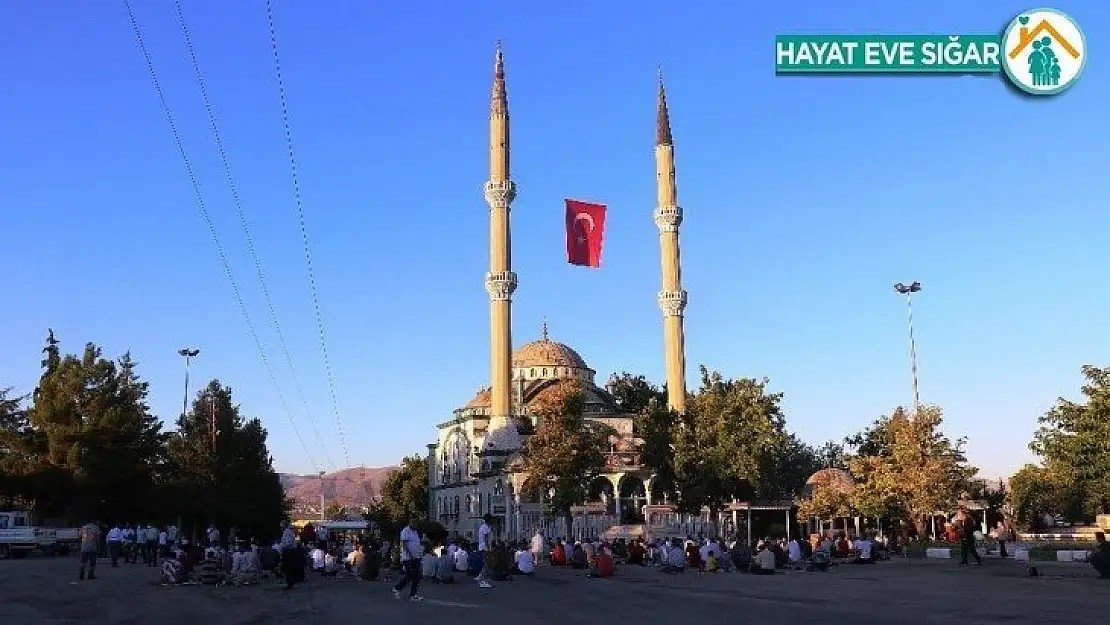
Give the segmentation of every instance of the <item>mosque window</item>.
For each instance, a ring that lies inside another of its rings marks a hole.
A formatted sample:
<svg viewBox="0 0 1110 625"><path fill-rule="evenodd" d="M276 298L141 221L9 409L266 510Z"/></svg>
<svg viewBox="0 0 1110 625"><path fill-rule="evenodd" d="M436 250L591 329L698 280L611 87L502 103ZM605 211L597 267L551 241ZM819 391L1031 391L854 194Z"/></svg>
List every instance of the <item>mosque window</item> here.
<svg viewBox="0 0 1110 625"><path fill-rule="evenodd" d="M547 370L545 367L542 371L542 376L546 377L548 375Z"/></svg>
<svg viewBox="0 0 1110 625"><path fill-rule="evenodd" d="M460 499L457 495L454 497L453 508L453 514L458 515L460 507Z"/></svg>
<svg viewBox="0 0 1110 625"><path fill-rule="evenodd" d="M531 368L529 373L529 377L533 377L534 378L536 374L536 372L535 368Z"/></svg>

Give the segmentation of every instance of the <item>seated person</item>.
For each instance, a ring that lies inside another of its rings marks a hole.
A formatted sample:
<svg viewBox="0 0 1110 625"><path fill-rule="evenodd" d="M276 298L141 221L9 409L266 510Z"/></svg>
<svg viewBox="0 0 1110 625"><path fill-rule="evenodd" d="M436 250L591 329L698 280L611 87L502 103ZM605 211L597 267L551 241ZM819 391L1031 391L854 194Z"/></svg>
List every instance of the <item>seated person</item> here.
<svg viewBox="0 0 1110 625"><path fill-rule="evenodd" d="M317 547L311 550L310 555L311 567L313 572L323 572L325 564L326 554L322 549Z"/></svg>
<svg viewBox="0 0 1110 625"><path fill-rule="evenodd" d="M586 569L588 565L588 561L586 552L581 543L576 543L573 548L572 554L570 560L570 565L575 569Z"/></svg>
<svg viewBox="0 0 1110 625"><path fill-rule="evenodd" d="M595 555L589 572L587 576L593 578L605 578L612 577L614 573L614 563L613 558L606 550L599 550Z"/></svg>
<svg viewBox="0 0 1110 625"><path fill-rule="evenodd" d="M224 580L224 573L221 569L221 559L218 553L215 549L210 549L205 552L205 557L199 564L196 569L196 578L201 584L210 585L216 585L221 584Z"/></svg>
<svg viewBox="0 0 1110 625"><path fill-rule="evenodd" d="M678 539L674 539L670 549L666 550L666 557L665 562L661 570L666 573L682 573L685 569L687 561L685 552Z"/></svg>
<svg viewBox="0 0 1110 625"><path fill-rule="evenodd" d="M164 584L181 584L187 579L184 571L184 567L178 559L170 558L163 559L161 581Z"/></svg>
<svg viewBox="0 0 1110 625"><path fill-rule="evenodd" d="M720 568L719 561L715 550L708 550L705 562L705 571L713 573L719 572Z"/></svg>
<svg viewBox="0 0 1110 625"><path fill-rule="evenodd" d="M431 580L435 578L438 563L438 559L432 551L430 544L426 543L423 546L424 552L421 559L421 577L427 580Z"/></svg>
<svg viewBox="0 0 1110 625"><path fill-rule="evenodd" d="M856 564L872 564L874 561L872 557L872 548L873 544L871 540L868 536L862 536L853 543L852 555L849 561Z"/></svg>
<svg viewBox="0 0 1110 625"><path fill-rule="evenodd" d="M774 575L776 572L776 556L774 550L767 545L765 543L753 559L751 573L758 575Z"/></svg>
<svg viewBox="0 0 1110 625"><path fill-rule="evenodd" d="M498 541L494 545L488 556L490 560L488 571L493 581L510 581L510 577L512 568L512 557L504 543Z"/></svg>
<svg viewBox="0 0 1110 625"><path fill-rule="evenodd" d="M729 558L737 571L744 572L749 571L752 560L752 553L749 545L742 541L737 540L733 546L729 556Z"/></svg>
<svg viewBox="0 0 1110 625"><path fill-rule="evenodd" d="M635 539L628 545L627 554L627 563L633 565L644 565L646 562L646 550L641 540Z"/></svg>
<svg viewBox="0 0 1110 625"><path fill-rule="evenodd" d="M836 558L844 559L849 557L852 546L845 534L840 534L835 544L832 555Z"/></svg>
<svg viewBox="0 0 1110 625"><path fill-rule="evenodd" d="M703 564L700 553L700 551L696 544L691 540L687 545L685 550L686 554L687 566L692 569L700 569Z"/></svg>
<svg viewBox="0 0 1110 625"><path fill-rule="evenodd" d="M380 546L372 542L368 548L364 548L364 569L362 579L373 581L379 580L383 559Z"/></svg>
<svg viewBox="0 0 1110 625"><path fill-rule="evenodd" d="M434 579L436 583L454 583L454 574L456 566L455 557L450 554L449 550L445 549L437 559L435 575Z"/></svg>
<svg viewBox="0 0 1110 625"><path fill-rule="evenodd" d="M789 543L787 553L788 563L792 565L797 566L803 562L804 558L801 540L800 538L794 540Z"/></svg>
<svg viewBox="0 0 1110 625"><path fill-rule="evenodd" d="M454 556L455 570L459 572L469 572L469 554L464 545L460 545L455 551Z"/></svg>
<svg viewBox="0 0 1110 625"><path fill-rule="evenodd" d="M1088 561L1096 571L1101 579L1110 579L1110 543L1107 542L1105 533L1100 531L1095 534L1096 545L1090 553L1088 557Z"/></svg>
<svg viewBox="0 0 1110 625"><path fill-rule="evenodd" d="M267 549L263 548L258 552L259 564L259 570L270 574L279 573L280 555L280 547L276 550L272 548Z"/></svg>
<svg viewBox="0 0 1110 625"><path fill-rule="evenodd" d="M261 566L258 555L253 549L247 548L235 554L230 575L230 582L237 585L243 585L258 584L261 571Z"/></svg>
<svg viewBox="0 0 1110 625"><path fill-rule="evenodd" d="M567 563L567 556L564 543L561 540L557 539L552 547L550 555L550 561L553 566L565 566Z"/></svg>
<svg viewBox="0 0 1110 625"><path fill-rule="evenodd" d="M526 575L532 575L535 571L535 566L534 555L527 546L523 546L517 550L514 556L514 565L512 571L513 574Z"/></svg>
<svg viewBox="0 0 1110 625"><path fill-rule="evenodd" d="M337 552L333 549L326 553L322 573L325 578L333 578L337 576L340 566L340 558Z"/></svg>

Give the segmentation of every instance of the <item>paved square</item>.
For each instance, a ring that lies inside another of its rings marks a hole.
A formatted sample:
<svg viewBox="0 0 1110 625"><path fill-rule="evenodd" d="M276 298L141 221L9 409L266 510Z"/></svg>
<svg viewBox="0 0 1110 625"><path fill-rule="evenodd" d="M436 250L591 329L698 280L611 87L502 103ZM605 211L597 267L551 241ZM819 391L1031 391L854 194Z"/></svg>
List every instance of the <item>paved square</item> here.
<svg viewBox="0 0 1110 625"><path fill-rule="evenodd" d="M501 584L491 590L480 590L471 580L453 585L425 585L423 605L395 601L386 583L315 579L289 592L270 583L248 588L162 587L157 583L158 569L129 565L114 569L101 559L98 580L78 582L75 558L0 560L0 621L5 625L68 623L181 625L292 623L348 624L358 622L386 625L437 622L587 625L666 623L732 623L754 621L793 623L982 623L1031 622L1075 625L1105 623L1110 599L1110 582L1095 579L1090 568L1079 564L1048 564L1041 567L1044 577L1030 579L1018 564L989 559L982 568L963 568L950 561L893 561L865 567L845 566L828 573L787 572L770 578L738 574L685 574L671 577L651 568L620 568L616 578L590 581L575 571L542 568L535 577Z"/></svg>

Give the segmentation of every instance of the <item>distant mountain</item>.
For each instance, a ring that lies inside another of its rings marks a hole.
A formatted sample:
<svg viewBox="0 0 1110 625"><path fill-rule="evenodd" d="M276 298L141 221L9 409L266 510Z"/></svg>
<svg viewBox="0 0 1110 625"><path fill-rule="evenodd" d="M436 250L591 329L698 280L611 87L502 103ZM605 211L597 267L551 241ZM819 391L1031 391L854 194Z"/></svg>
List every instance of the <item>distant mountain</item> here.
<svg viewBox="0 0 1110 625"><path fill-rule="evenodd" d="M356 510L368 505L378 498L382 483L397 467L386 467L349 468L326 474L322 477L313 475L278 474L287 495L295 501L294 511L318 513L321 491L322 486L326 503L336 502L348 508Z"/></svg>

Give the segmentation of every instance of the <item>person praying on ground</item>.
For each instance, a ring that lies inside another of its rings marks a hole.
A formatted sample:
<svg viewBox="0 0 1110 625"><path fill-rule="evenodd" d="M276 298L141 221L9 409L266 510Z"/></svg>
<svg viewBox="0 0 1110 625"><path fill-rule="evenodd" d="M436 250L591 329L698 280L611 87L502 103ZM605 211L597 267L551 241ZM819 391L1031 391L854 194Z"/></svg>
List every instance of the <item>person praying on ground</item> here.
<svg viewBox="0 0 1110 625"><path fill-rule="evenodd" d="M759 575L775 575L777 565L775 553L769 545L763 544L761 548L754 558L753 564L752 573Z"/></svg>
<svg viewBox="0 0 1110 625"><path fill-rule="evenodd" d="M95 572L100 544L100 529L98 525L90 522L81 527L78 533L80 541L79 546L80 563L79 574L79 580L96 580Z"/></svg>
<svg viewBox="0 0 1110 625"><path fill-rule="evenodd" d="M223 582L223 573L221 570L221 563L216 550L210 548L205 552L204 556L196 570L197 581L204 585L218 585Z"/></svg>
<svg viewBox="0 0 1110 625"><path fill-rule="evenodd" d="M669 549L666 549L666 559L661 571L667 573L680 573L685 570L687 563L686 553L679 539L675 538L672 543Z"/></svg>
<svg viewBox="0 0 1110 625"><path fill-rule="evenodd" d="M532 575L535 571L537 559L536 559L535 552L522 546L514 555L514 564L512 572L515 574L526 575Z"/></svg>
<svg viewBox="0 0 1110 625"><path fill-rule="evenodd" d="M719 572L720 569L719 560L717 556L717 552L713 550L708 550L705 562L705 568L706 572L714 573Z"/></svg>
<svg viewBox="0 0 1110 625"><path fill-rule="evenodd" d="M686 557L686 566L693 570L700 570L703 563L701 557L700 550L694 541L689 541L685 549Z"/></svg>
<svg viewBox="0 0 1110 625"><path fill-rule="evenodd" d="M873 563L873 541L868 535L864 534L859 537L853 545L853 557L852 562L858 564L869 564Z"/></svg>
<svg viewBox="0 0 1110 625"><path fill-rule="evenodd" d="M565 566L567 563L567 557L565 545L563 543L560 539L556 539L551 550L550 559L552 566Z"/></svg>
<svg viewBox="0 0 1110 625"><path fill-rule="evenodd" d="M801 538L797 538L788 544L788 560L791 565L797 566L801 564L804 558L802 551Z"/></svg>
<svg viewBox="0 0 1110 625"><path fill-rule="evenodd" d="M310 554L311 566L313 572L322 572L324 568L326 556L325 552L317 546L311 550Z"/></svg>
<svg viewBox="0 0 1110 625"><path fill-rule="evenodd" d="M436 561L435 579L436 583L452 583L456 580L454 578L455 564L455 557L449 549L444 549Z"/></svg>
<svg viewBox="0 0 1110 625"><path fill-rule="evenodd" d="M1095 546L1088 556L1088 561L1096 571L1101 579L1110 579L1110 543L1108 543L1104 532L1100 531L1095 533Z"/></svg>
<svg viewBox="0 0 1110 625"><path fill-rule="evenodd" d="M593 562L590 566L587 577L592 578L605 578L612 577L614 573L614 563L612 554L608 549L600 548L595 554Z"/></svg>
<svg viewBox="0 0 1110 625"><path fill-rule="evenodd" d="M586 562L588 566L592 566L594 557L596 554L596 548L594 544L591 540L583 540L581 543L583 549L586 557Z"/></svg>
<svg viewBox="0 0 1110 625"><path fill-rule="evenodd" d="M423 546L423 554L421 560L421 575L424 580L434 580L436 576L438 558L432 551L431 544L425 543Z"/></svg>
<svg viewBox="0 0 1110 625"><path fill-rule="evenodd" d="M643 540L636 538L628 546L626 563L632 565L646 565L646 550L642 541Z"/></svg>
<svg viewBox="0 0 1110 625"><path fill-rule="evenodd" d="M332 549L325 552L324 565L322 572L324 578L333 578L337 576L340 566L340 558L336 550Z"/></svg>
<svg viewBox="0 0 1110 625"><path fill-rule="evenodd" d="M504 543L498 540L489 553L492 560L490 564L487 568L494 581L509 581L512 568L512 556Z"/></svg>
<svg viewBox="0 0 1110 625"><path fill-rule="evenodd" d="M581 543L575 543L573 549L570 559L570 565L575 569L586 569L588 565L588 561L585 549Z"/></svg>
<svg viewBox="0 0 1110 625"><path fill-rule="evenodd" d="M258 584L260 577L261 563L255 550L249 548L245 548L235 554L233 561L230 577L231 582L236 585L245 585Z"/></svg>
<svg viewBox="0 0 1110 625"><path fill-rule="evenodd" d="M460 544L455 551L454 556L455 570L459 572L466 573L469 571L469 553L465 544Z"/></svg>

